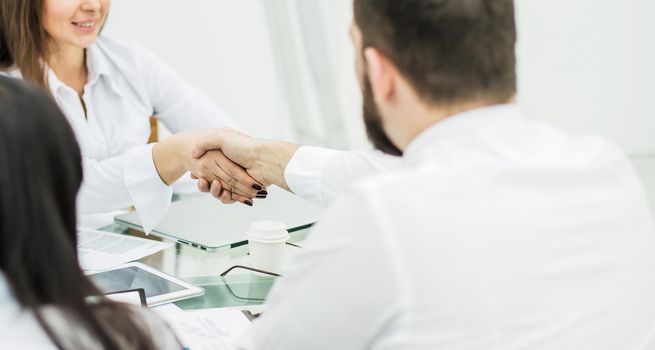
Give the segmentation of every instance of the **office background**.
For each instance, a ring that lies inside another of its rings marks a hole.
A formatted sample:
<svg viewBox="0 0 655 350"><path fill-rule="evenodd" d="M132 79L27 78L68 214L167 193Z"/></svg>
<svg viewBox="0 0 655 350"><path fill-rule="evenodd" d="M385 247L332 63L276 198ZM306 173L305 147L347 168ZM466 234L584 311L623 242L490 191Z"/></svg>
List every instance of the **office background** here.
<svg viewBox="0 0 655 350"><path fill-rule="evenodd" d="M360 98L354 74L352 50L347 33L351 18L351 0L139 0L115 0L105 33L135 42L153 51L232 115L246 131L258 136L280 138L311 144L351 149L368 147L360 118ZM655 30L655 3L651 0L553 0L549 1L517 0L520 103L533 117L547 120L568 130L598 133L620 144L632 157L655 157L655 41L651 38Z"/></svg>

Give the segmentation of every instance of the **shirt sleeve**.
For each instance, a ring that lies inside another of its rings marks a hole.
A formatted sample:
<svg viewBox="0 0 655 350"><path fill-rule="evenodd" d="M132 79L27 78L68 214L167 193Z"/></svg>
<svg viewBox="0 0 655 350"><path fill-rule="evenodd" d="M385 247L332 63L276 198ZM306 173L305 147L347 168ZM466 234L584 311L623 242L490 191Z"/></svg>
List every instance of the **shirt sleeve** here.
<svg viewBox="0 0 655 350"><path fill-rule="evenodd" d="M293 271L277 281L267 302L268 306L263 315L254 322L252 327L240 340L241 349L282 349L286 350L317 349L358 349L371 348L380 335L393 328L402 309L399 282L393 268L394 264L389 242L380 235L381 230L376 224L376 219L367 202L360 196L350 195L346 198L339 199L325 215L305 243L304 252L297 259Z"/></svg>
<svg viewBox="0 0 655 350"><path fill-rule="evenodd" d="M337 151L323 148L306 146L298 149L287 165L284 176L288 186L297 195L317 205L326 207L332 202L334 198L352 183L366 176L371 175L382 170L392 169L399 166L401 157L392 156L376 151L361 151L357 152Z"/></svg>
<svg viewBox="0 0 655 350"><path fill-rule="evenodd" d="M138 48L139 55L142 62L141 72L147 93L153 107L154 113L172 133L210 128L226 127L237 128L236 123L221 109L196 88L190 85L179 76L176 72L157 57L146 50Z"/></svg>
<svg viewBox="0 0 655 350"><path fill-rule="evenodd" d="M152 156L152 145L136 146L121 156L101 161L85 160L85 182L80 197L81 214L96 213L133 206L137 209L144 232L149 233L157 226L170 207L173 189L162 181L156 168ZM139 63L139 74L154 113L172 133L218 127L229 127L236 128L236 124L218 107L195 88L189 85L172 69L151 53L137 46L136 50Z"/></svg>
<svg viewBox="0 0 655 350"><path fill-rule="evenodd" d="M144 230L147 234L158 224L168 210L172 196L172 188L164 183L159 176L152 157L152 145L145 145L132 148L125 154L100 161L88 158L83 159L84 180L78 196L78 211L82 214L102 213L133 205L138 212Z"/></svg>

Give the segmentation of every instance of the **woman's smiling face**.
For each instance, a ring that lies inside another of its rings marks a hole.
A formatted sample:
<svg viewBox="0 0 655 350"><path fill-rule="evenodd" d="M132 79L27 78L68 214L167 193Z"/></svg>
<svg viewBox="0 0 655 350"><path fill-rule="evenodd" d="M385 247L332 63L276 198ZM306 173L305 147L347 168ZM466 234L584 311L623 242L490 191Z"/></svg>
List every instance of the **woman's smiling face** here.
<svg viewBox="0 0 655 350"><path fill-rule="evenodd" d="M43 14L42 19L44 28L53 42L59 47L64 46L73 46L81 48L86 48L95 42L106 17L110 6L111 0L44 0L43 5Z"/></svg>

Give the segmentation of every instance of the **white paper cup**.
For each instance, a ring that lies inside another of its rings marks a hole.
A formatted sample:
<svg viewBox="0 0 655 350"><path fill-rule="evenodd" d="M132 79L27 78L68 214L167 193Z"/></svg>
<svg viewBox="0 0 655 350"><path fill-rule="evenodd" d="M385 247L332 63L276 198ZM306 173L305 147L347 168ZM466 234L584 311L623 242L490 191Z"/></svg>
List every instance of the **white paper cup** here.
<svg viewBox="0 0 655 350"><path fill-rule="evenodd" d="M259 269L280 274L284 268L285 258L285 245L289 238L289 234L284 223L272 221L259 221L251 224L247 231L247 235L249 243L250 261L250 266Z"/></svg>

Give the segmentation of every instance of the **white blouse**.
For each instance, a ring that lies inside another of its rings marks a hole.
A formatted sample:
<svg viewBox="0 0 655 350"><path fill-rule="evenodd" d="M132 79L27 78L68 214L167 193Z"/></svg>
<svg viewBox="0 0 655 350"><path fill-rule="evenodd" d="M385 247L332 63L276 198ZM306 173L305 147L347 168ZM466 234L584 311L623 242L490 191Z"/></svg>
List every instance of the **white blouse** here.
<svg viewBox="0 0 655 350"><path fill-rule="evenodd" d="M169 67L151 53L135 45L128 44L103 36L87 50L88 81L84 88L83 98L87 112L85 117L84 109L76 91L59 80L51 69L48 73L48 81L52 94L73 128L83 154L84 181L78 197L78 211L83 219L86 214L101 213L134 206L137 210L145 231L150 232L158 223L169 208L173 188L164 184L157 173L152 157L152 145L147 145L150 132L149 118L154 114L173 133L206 128L225 127L235 127L233 121L219 108L196 89L188 85ZM20 78L20 72L14 71L6 74Z"/></svg>
<svg viewBox="0 0 655 350"><path fill-rule="evenodd" d="M56 350L57 348L45 331L38 322L34 314L21 306L13 295L5 275L0 270L0 349ZM51 306L46 306L41 311L42 315L67 348L73 348L73 344L69 344L72 339L76 339L82 342L86 350L100 349L101 345L90 335L80 331L80 327L69 321L71 316L61 309ZM149 310L134 306L132 315L139 323L145 325L158 349L180 349L181 347L174 333L166 323Z"/></svg>

